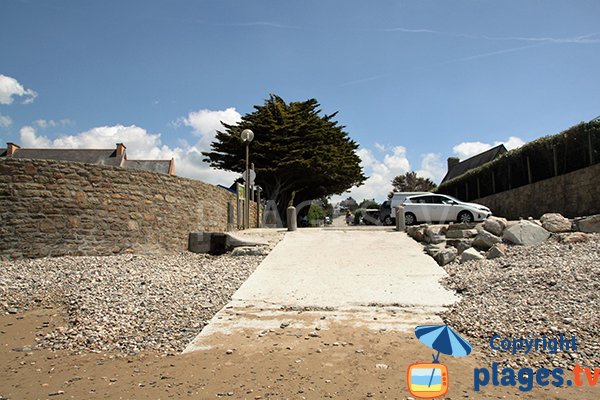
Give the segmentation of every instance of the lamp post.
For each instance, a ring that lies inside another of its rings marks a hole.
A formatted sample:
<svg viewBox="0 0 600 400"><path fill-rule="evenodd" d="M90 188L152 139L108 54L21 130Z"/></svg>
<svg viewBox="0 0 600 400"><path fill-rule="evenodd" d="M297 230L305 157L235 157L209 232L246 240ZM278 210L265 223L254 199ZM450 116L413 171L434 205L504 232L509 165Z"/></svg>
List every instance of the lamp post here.
<svg viewBox="0 0 600 400"><path fill-rule="evenodd" d="M248 229L250 224L249 211L250 213L249 194L249 182L250 178L249 161L249 146L254 137L253 131L249 129L244 129L241 133L241 137L242 141L246 143L246 167L244 175L245 187L245 197L244 224L246 229Z"/></svg>

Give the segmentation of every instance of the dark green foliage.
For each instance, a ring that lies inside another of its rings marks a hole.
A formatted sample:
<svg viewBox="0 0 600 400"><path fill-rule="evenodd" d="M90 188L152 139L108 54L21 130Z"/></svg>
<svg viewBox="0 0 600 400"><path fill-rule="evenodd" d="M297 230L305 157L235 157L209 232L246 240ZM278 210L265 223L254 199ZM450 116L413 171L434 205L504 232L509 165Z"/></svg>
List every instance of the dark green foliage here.
<svg viewBox="0 0 600 400"><path fill-rule="evenodd" d="M393 191L388 194L388 198L392 197L394 192L428 192L432 191L436 189L436 184L428 178L421 177L417 176L416 172L412 171L406 173L403 175L396 176L392 181Z"/></svg>
<svg viewBox="0 0 600 400"><path fill-rule="evenodd" d="M321 226L326 215L324 208L317 204L312 204L309 209L307 216L309 226Z"/></svg>
<svg viewBox="0 0 600 400"><path fill-rule="evenodd" d="M362 217L365 212L365 210L363 209L356 209L353 216L354 217L353 224L356 225L360 225L360 222Z"/></svg>
<svg viewBox="0 0 600 400"><path fill-rule="evenodd" d="M340 205L340 208L353 212L358 208L358 204L355 199L354 200L351 196L346 199L341 201L339 205Z"/></svg>
<svg viewBox="0 0 600 400"><path fill-rule="evenodd" d="M464 200L471 200L514 188L567 173L600 162L600 121L592 121L574 126L556 135L542 137L519 148L508 152L494 160L440 185L437 192L452 195Z"/></svg>
<svg viewBox="0 0 600 400"><path fill-rule="evenodd" d="M363 199L363 200L359 205L358 207L364 209L379 209L380 205L373 199Z"/></svg>
<svg viewBox="0 0 600 400"><path fill-rule="evenodd" d="M245 166L245 146L240 137L242 129L251 129L255 136L250 146L250 156L257 174L256 183L263 188L266 199L277 201L279 212L283 215L292 192L296 192L294 201L295 205L307 200L316 199L332 194L340 194L354 185L359 186L366 180L360 165L360 160L355 151L359 145L349 138L343 127L333 120L336 114L320 116L319 104L316 99L287 103L280 97L273 95L260 106L254 106L255 111L242 117L242 121L237 125L222 124L226 130L217 132L216 139L211 145L212 151L203 153L212 167L243 173Z"/></svg>

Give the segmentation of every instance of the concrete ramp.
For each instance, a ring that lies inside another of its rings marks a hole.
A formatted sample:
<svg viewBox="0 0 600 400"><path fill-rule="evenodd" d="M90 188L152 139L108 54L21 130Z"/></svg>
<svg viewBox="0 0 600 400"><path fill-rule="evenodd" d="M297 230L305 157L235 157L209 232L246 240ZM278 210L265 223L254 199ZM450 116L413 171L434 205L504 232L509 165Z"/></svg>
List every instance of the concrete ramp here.
<svg viewBox="0 0 600 400"><path fill-rule="evenodd" d="M306 331L306 335L318 335L318 330L329 329L333 322L356 327L378 330L412 331L416 325L442 323L436 314L458 299L455 295L442 287L439 281L445 274L444 270L422 251L422 247L404 234L387 229L353 230L302 229L287 234L256 270L232 297L232 301L216 314L205 328L186 348L186 352L226 345L227 335L259 336L268 330L283 329L289 326Z"/></svg>

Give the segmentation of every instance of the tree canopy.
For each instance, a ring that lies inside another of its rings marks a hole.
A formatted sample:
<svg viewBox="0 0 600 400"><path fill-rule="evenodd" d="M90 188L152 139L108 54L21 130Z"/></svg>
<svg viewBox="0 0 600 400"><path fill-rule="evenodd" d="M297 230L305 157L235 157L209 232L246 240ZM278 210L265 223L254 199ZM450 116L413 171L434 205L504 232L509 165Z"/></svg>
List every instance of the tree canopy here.
<svg viewBox="0 0 600 400"><path fill-rule="evenodd" d="M393 191L388 194L388 198L392 197L394 192L427 192L435 190L437 186L434 182L427 178L417 176L417 173L413 171L405 173L406 174L397 176L392 180Z"/></svg>
<svg viewBox="0 0 600 400"><path fill-rule="evenodd" d="M359 206L356 200L350 196L346 199L341 201L339 204L341 208L349 210L353 213Z"/></svg>
<svg viewBox="0 0 600 400"><path fill-rule="evenodd" d="M225 129L217 132L215 140L211 145L212 151L203 153L212 167L242 173L245 168L245 146L240 137L241 130L250 129L254 132L254 139L250 145L250 161L254 163L256 174L256 184L263 188L266 200L275 200L281 214L295 191L294 204L296 205L306 200L318 199L332 194L339 194L353 186L360 186L366 179L360 165L360 159L355 152L358 146L334 119L337 113L321 116L320 106L316 99L286 103L280 96L270 95L263 105L254 106L254 111L242 117L241 122L236 125L222 124Z"/></svg>

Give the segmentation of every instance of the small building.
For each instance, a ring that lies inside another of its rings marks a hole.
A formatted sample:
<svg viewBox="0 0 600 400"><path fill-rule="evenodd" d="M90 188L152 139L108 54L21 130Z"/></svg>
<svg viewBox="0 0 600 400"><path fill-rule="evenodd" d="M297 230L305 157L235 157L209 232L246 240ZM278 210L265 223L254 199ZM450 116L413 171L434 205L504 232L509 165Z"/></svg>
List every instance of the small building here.
<svg viewBox="0 0 600 400"><path fill-rule="evenodd" d="M449 157L447 160L448 170L441 183L442 183L460 176L464 174L470 170L474 169L495 159L508 151L503 144L501 144L488 150L464 160L460 161L458 157Z"/></svg>
<svg viewBox="0 0 600 400"><path fill-rule="evenodd" d="M0 160L10 157L20 159L36 159L66 161L98 165L103 165L119 167L127 169L148 171L171 175L175 175L174 159L168 160L127 160L126 147L123 143L118 143L114 149L52 149L22 148L18 145L13 143L7 143L6 149L0 149Z"/></svg>

